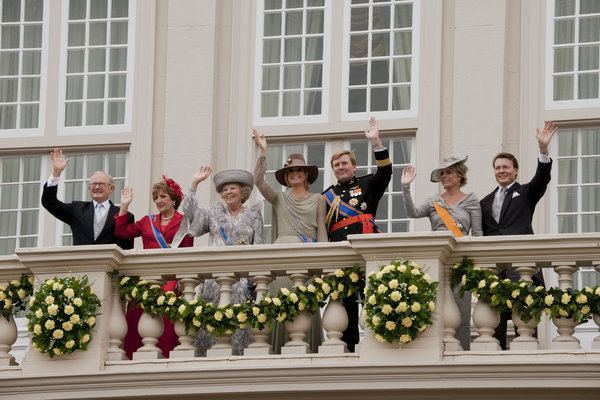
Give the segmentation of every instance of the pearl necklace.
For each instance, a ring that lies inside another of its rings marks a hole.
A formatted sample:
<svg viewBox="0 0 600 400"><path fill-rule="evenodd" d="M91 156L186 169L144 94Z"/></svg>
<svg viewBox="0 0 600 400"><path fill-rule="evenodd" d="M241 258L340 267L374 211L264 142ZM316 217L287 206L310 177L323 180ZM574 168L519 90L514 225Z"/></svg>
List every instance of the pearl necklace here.
<svg viewBox="0 0 600 400"><path fill-rule="evenodd" d="M162 217L162 214L161 216L161 220L166 221L172 219L174 217L175 213L169 217Z"/></svg>

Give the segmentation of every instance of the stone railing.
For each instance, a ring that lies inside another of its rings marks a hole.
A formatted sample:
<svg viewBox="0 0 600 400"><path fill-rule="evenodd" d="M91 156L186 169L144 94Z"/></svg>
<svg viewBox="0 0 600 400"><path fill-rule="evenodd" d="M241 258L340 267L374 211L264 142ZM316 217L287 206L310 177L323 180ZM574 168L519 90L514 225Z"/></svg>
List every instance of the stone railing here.
<svg viewBox="0 0 600 400"><path fill-rule="evenodd" d="M21 365L15 365L14 360L8 353L17 336L14 320L0 320L0 377L42 375L55 370L80 373L106 371L125 371L133 365L168 369L170 364L179 366L206 360L225 362L253 361L259 358L284 363L287 356L294 359L322 357L339 358L358 364L387 363L408 360L412 363L436 363L483 355L497 357L520 352L534 352L536 357L542 357L547 350L577 352L600 363L600 337L589 351L581 350L570 325L557 321L559 336L551 340L548 326L540 330L540 340L531 336L532 327L517 322L521 335L506 352L499 351L498 343L491 335L498 322L498 315L483 302L477 302L472 318L480 335L471 343L471 351L462 351L453 334L461 319L448 282L450 267L465 256L472 258L478 266L494 269L512 268L524 279L530 279L538 268L547 269L546 275L557 273L560 287L570 286L578 266L593 266L600 272L600 235L538 235L457 239L447 233L435 232L423 234L388 234L351 236L348 242L289 245L238 246L227 248L213 247L124 251L113 245L23 249L18 250L16 255L0 258L0 286L24 273L34 275L36 284L45 279L69 275L78 276L87 275L95 293L102 299L102 305L88 350L50 358L33 350L28 351ZM330 274L336 269L358 265L365 268L367 273L396 258L410 259L422 266L434 280L440 281L434 324L421 334L417 340L401 347L376 341L368 329L356 352L350 355L338 338L345 324L343 307L323 314L323 324L327 338L315 354L309 354L303 337L308 326L287 326L293 339L282 348L281 355L273 355L264 332L254 331L255 342L244 350L244 355L233 355L231 345L222 340L211 348L207 357L198 357L192 343L194 337L175 324L181 343L165 361L154 344L161 331L161 319L143 318L138 327L146 345L127 360L121 347L127 327L116 283L109 273L115 270L124 275L137 276L157 284L174 279L178 280L187 299L193 299L195 286L205 279L215 279L220 286L219 306L229 304L232 283L245 276L256 283L258 298L265 294L274 277L286 275L298 286L312 277Z"/></svg>

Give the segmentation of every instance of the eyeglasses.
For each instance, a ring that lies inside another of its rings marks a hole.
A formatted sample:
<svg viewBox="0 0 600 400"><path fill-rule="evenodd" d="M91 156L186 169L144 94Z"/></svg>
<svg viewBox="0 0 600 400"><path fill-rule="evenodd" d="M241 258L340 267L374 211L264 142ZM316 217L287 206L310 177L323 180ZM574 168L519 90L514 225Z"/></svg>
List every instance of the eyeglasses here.
<svg viewBox="0 0 600 400"><path fill-rule="evenodd" d="M97 186L98 187L103 189L104 188L110 185L107 183L96 183L90 182L88 185L89 188L93 188Z"/></svg>

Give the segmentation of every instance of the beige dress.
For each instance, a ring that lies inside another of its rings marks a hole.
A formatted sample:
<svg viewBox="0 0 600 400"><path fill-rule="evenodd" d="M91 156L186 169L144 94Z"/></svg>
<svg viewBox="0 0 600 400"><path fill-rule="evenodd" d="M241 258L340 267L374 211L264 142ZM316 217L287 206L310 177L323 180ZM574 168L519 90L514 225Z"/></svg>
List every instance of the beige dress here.
<svg viewBox="0 0 600 400"><path fill-rule="evenodd" d="M318 241L328 242L325 223L326 207L325 199L322 195L312 193L306 196L299 198L288 192L277 191L266 182L264 178L266 171L266 156L259 156L254 171L255 184L265 199L273 205L272 231L272 238L275 243L300 243L305 241L300 238L303 236ZM310 345L313 352L318 352L318 347L322 341L322 330L320 320L320 313L316 312L313 317L311 327L306 340ZM275 353L279 353L281 347L288 339L282 325L277 323L272 332L272 343ZM282 287L292 288L292 281L286 277L277 277L270 286L270 290L274 295Z"/></svg>

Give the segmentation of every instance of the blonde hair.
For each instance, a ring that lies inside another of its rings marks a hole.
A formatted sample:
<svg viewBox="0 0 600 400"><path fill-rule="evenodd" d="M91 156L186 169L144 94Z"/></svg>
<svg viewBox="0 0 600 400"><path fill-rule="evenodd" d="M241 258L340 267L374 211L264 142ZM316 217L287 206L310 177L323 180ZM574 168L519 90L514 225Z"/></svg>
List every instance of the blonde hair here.
<svg viewBox="0 0 600 400"><path fill-rule="evenodd" d="M332 168L333 166L333 162L344 155L348 155L352 164L352 165L356 167L356 158L353 152L352 152L348 150L342 150L335 153L331 156L331 160L330 163Z"/></svg>

